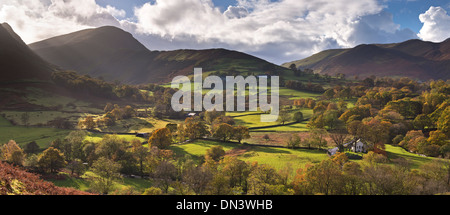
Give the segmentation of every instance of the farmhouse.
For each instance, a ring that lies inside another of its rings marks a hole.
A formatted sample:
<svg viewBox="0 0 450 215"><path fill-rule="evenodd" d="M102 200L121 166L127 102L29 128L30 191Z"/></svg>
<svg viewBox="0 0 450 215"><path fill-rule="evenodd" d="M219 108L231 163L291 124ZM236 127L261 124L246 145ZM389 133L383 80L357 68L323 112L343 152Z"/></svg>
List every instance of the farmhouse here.
<svg viewBox="0 0 450 215"><path fill-rule="evenodd" d="M355 152L359 152L366 153L367 151L367 145L364 140L358 139L353 139L353 140L344 144L343 145L345 150L349 150ZM327 152L327 154L331 156L339 152L339 148L337 147L330 149Z"/></svg>

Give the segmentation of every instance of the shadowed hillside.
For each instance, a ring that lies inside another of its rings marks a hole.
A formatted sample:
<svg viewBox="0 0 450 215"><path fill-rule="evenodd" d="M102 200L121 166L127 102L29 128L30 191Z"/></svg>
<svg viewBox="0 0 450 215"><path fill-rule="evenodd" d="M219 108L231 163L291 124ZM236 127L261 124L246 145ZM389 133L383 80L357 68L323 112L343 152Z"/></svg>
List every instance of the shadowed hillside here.
<svg viewBox="0 0 450 215"><path fill-rule="evenodd" d="M52 38L29 45L35 52L48 61L53 63L65 69L74 70L82 74L88 74L94 77L101 77L108 81L113 81L118 80L123 83L134 84L167 82L177 75L182 75L193 74L193 67L202 67L204 72L211 71L221 71L223 72L234 71L266 72L278 66L258 58L239 52L222 49L192 50L152 51L147 49L140 43L129 33L115 27L106 26L94 29L84 30Z"/></svg>
<svg viewBox="0 0 450 215"><path fill-rule="evenodd" d="M44 80L49 78L51 73L54 69L52 66L43 60L31 50L13 30L7 23L0 24L0 82L7 82L15 80L24 79L30 80L35 79Z"/></svg>

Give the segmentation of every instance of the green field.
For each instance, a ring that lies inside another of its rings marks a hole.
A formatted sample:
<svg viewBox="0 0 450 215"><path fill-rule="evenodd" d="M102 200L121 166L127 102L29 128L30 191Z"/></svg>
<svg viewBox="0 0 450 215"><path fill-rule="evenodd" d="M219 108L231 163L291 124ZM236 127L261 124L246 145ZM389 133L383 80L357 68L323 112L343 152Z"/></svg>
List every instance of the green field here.
<svg viewBox="0 0 450 215"><path fill-rule="evenodd" d="M298 123L285 125L281 125L281 123L276 121L274 122L261 122L261 116L262 112L227 112L226 115L232 117L237 125L242 125L250 128L257 127L269 126L280 125L276 127L264 128L252 129L252 131L271 131L275 132L284 131L307 131L308 129L306 126L308 122L307 120ZM298 109L293 109L288 111L292 114L297 111L302 111L304 119L308 119L313 116L313 109L302 108ZM286 122L286 124L290 122Z"/></svg>
<svg viewBox="0 0 450 215"><path fill-rule="evenodd" d="M293 170L303 167L307 164L315 164L330 157L323 151L312 149L294 149L243 145L235 143L227 143L203 140L198 140L192 143L178 144L170 146L170 149L174 151L179 156L189 155L196 161L200 161L210 147L220 145L227 153L237 157L242 160L250 162L256 161L260 164L267 164L279 169L289 166L293 167ZM407 152L402 148L389 145L386 145L386 150L391 161L397 158L401 157L409 160L412 169L416 169L425 163L433 160L433 158L426 157L422 157L418 155Z"/></svg>
<svg viewBox="0 0 450 215"><path fill-rule="evenodd" d="M47 148L54 139L60 138L62 139L69 134L71 130L58 129L52 128L28 127L22 126L14 126L10 124L7 120L0 116L0 143L4 144L11 140L15 140L22 148L26 144L34 141L42 148Z"/></svg>
<svg viewBox="0 0 450 215"><path fill-rule="evenodd" d="M72 177L65 173L59 173L67 175L65 180L48 180L52 182L57 186L64 187L70 187L75 188L82 191L88 191L89 187L89 181L86 180L87 176L94 174L94 173L87 171L83 176L79 177ZM122 178L115 182L114 183L114 189L118 189L131 188L139 192L140 193L144 192L144 190L152 186L152 182L146 179L136 178Z"/></svg>
<svg viewBox="0 0 450 215"><path fill-rule="evenodd" d="M432 161L432 160L436 158L419 156L419 155L408 152L404 149L398 146L386 145L386 150L388 158L392 160L395 159L400 158L404 158L408 160L410 162L411 168L416 169L418 168L425 163Z"/></svg>
<svg viewBox="0 0 450 215"><path fill-rule="evenodd" d="M194 160L198 161L202 159L206 152L210 147L219 145L222 146L225 151L229 153L235 154L234 151L238 151L236 155L239 159L250 162L256 161L260 164L268 164L278 169L280 169L288 165L292 165L296 169L302 167L308 163L317 163L328 158L325 152L317 150L293 149L266 147L248 145L244 146L236 143L224 143L212 141L199 140L192 143L172 145L170 149L174 151L178 156L183 156L187 155L191 156Z"/></svg>

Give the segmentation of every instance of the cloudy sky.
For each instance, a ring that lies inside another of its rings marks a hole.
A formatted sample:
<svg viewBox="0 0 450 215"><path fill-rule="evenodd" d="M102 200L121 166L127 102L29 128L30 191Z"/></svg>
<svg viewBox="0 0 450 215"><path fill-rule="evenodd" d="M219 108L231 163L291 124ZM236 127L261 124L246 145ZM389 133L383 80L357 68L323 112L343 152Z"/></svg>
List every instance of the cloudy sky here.
<svg viewBox="0 0 450 215"><path fill-rule="evenodd" d="M26 43L30 43L79 30L107 25L117 26L129 32L151 50L225 48L245 52L278 64L307 57L324 49L353 47L363 43L386 43L399 42L411 39L419 39L436 42L440 42L450 37L450 2L445 0L240 0L0 0L0 22L8 22Z"/></svg>

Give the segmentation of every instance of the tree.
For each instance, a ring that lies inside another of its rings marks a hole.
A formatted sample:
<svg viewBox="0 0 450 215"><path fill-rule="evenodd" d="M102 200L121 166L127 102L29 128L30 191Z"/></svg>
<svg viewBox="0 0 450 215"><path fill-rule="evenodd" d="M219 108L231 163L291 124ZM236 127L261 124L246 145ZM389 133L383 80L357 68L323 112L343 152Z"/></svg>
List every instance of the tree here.
<svg viewBox="0 0 450 215"><path fill-rule="evenodd" d="M291 120L291 117L288 111L284 110L281 110L279 113L279 115L277 121L281 123L283 126L287 121Z"/></svg>
<svg viewBox="0 0 450 215"><path fill-rule="evenodd" d="M156 167L153 176L156 181L158 185L164 192L164 193L168 193L169 188L172 182L175 181L177 174L177 170L175 166L175 165L168 161L161 161Z"/></svg>
<svg viewBox="0 0 450 215"><path fill-rule="evenodd" d="M5 161L18 165L22 165L24 160L24 153L22 149L20 147L14 140L10 140L8 143L3 145L0 149L1 155L0 153L0 158Z"/></svg>
<svg viewBox="0 0 450 215"><path fill-rule="evenodd" d="M204 193L213 177L213 175L209 169L205 166L199 166L195 167L192 167L186 170L183 175L183 180L196 194L200 195Z"/></svg>
<svg viewBox="0 0 450 215"><path fill-rule="evenodd" d="M24 149L25 153L30 154L36 153L39 149L39 145L34 141L31 142L27 144L26 144Z"/></svg>
<svg viewBox="0 0 450 215"><path fill-rule="evenodd" d="M414 119L413 123L414 127L418 130L424 130L427 126L428 128L430 127L434 124L433 123L429 117L428 115L424 114L420 114Z"/></svg>
<svg viewBox="0 0 450 215"><path fill-rule="evenodd" d="M121 165L111 160L104 157L100 157L97 161L96 160L91 168L91 169L95 174L95 176L94 176L89 179L91 182L91 188L103 194L107 194L112 190L113 186L113 182L121 178L119 171L121 167Z"/></svg>
<svg viewBox="0 0 450 215"><path fill-rule="evenodd" d="M98 157L102 157L115 161L117 161L121 159L125 153L127 147L127 143L124 139L120 138L116 135L105 135L100 141L95 149L95 153Z"/></svg>
<svg viewBox="0 0 450 215"><path fill-rule="evenodd" d="M94 117L92 116L87 116L84 120L80 120L78 124L80 128L84 128L88 130L93 130L96 126L96 122L94 121Z"/></svg>
<svg viewBox="0 0 450 215"><path fill-rule="evenodd" d="M216 111L215 109L211 111L206 111L204 115L204 118L207 123L212 124L215 119L220 116L223 116L224 114L224 112L222 112Z"/></svg>
<svg viewBox="0 0 450 215"><path fill-rule="evenodd" d="M328 132L324 129L314 129L310 131L310 134L307 141L313 146L314 146L320 149L321 148L326 146L327 144L327 142L325 138L327 136Z"/></svg>
<svg viewBox="0 0 450 215"><path fill-rule="evenodd" d="M287 147L290 148L294 149L294 148L298 147L301 143L301 139L299 135L293 134L289 137L289 139L287 143Z"/></svg>
<svg viewBox="0 0 450 215"><path fill-rule="evenodd" d="M139 164L139 168L141 175L142 176L143 176L143 172L144 162L149 154L149 149L143 146L141 142L140 141L136 141L132 143L132 146L131 151L133 156Z"/></svg>
<svg viewBox="0 0 450 215"><path fill-rule="evenodd" d="M333 132L329 133L329 136L339 149L340 152L343 152L344 146L345 143L349 136L347 132L344 130L340 130Z"/></svg>
<svg viewBox="0 0 450 215"><path fill-rule="evenodd" d="M284 193L284 186L280 183L282 182L281 177L274 168L268 165L263 164L261 165L257 165L254 170L250 174L248 180L249 185L249 189L248 194L259 195L279 195Z"/></svg>
<svg viewBox="0 0 450 215"><path fill-rule="evenodd" d="M84 160L85 158L83 151L83 143L84 139L87 134L86 131L77 130L71 132L65 137L61 147L61 151L64 153L66 160L70 161L76 159Z"/></svg>
<svg viewBox="0 0 450 215"><path fill-rule="evenodd" d="M171 132L168 128L164 127L166 128L161 128L154 131L152 135L149 139L148 144L149 142L149 147L155 146L161 149L164 149L171 145L173 141L172 140L172 136Z"/></svg>
<svg viewBox="0 0 450 215"><path fill-rule="evenodd" d="M440 130L450 138L450 106L449 106L445 108L445 109L440 116L437 121L437 128Z"/></svg>
<svg viewBox="0 0 450 215"><path fill-rule="evenodd" d="M221 139L224 141L226 141L232 138L233 134L233 127L230 125L226 123L222 123L220 124L215 126L213 130L213 134L212 135L214 138Z"/></svg>
<svg viewBox="0 0 450 215"><path fill-rule="evenodd" d="M448 139L446 135L441 131L439 130L435 130L437 131L431 131L429 136L428 140L427 140L429 144L435 145L442 146L446 144Z"/></svg>
<svg viewBox="0 0 450 215"><path fill-rule="evenodd" d="M58 149L51 147L47 149L39 156L38 161L38 166L44 170L45 171L49 170L51 172L49 173L54 173L65 166L66 164L64 155Z"/></svg>
<svg viewBox="0 0 450 215"><path fill-rule="evenodd" d="M195 117L189 117L185 119L185 123L182 125L180 129L183 129L183 134L187 136L189 139L194 140L202 137L208 134L208 128L203 121Z"/></svg>
<svg viewBox="0 0 450 215"><path fill-rule="evenodd" d="M325 99L329 99L328 100L333 98L335 94L334 89L329 89L325 91L323 95L325 98Z"/></svg>
<svg viewBox="0 0 450 215"><path fill-rule="evenodd" d="M215 161L216 162L220 161L225 155L226 154L222 146L213 146L206 151L205 157L208 161L210 159Z"/></svg>
<svg viewBox="0 0 450 215"><path fill-rule="evenodd" d="M250 165L249 165L245 162L236 158L237 157L231 156L227 156L219 162L222 167L221 171L229 178L229 183L232 188L236 187L240 187L245 194L248 190L248 186L247 179L251 171Z"/></svg>
<svg viewBox="0 0 450 215"><path fill-rule="evenodd" d="M248 128L244 126L234 126L233 129L232 135L232 139L237 140L240 144L243 139L247 139L251 137Z"/></svg>
<svg viewBox="0 0 450 215"><path fill-rule="evenodd" d="M86 172L86 167L81 160L77 159L75 159L67 164L66 168L70 170L72 175L75 174L79 176L83 174L84 174L85 170Z"/></svg>
<svg viewBox="0 0 450 215"><path fill-rule="evenodd" d="M336 163L329 159L321 161L323 162L315 165L308 169L306 174L305 179L308 182L308 186L313 194L323 194L327 195L332 194L339 194L342 188L341 184L342 180L342 176L341 167Z"/></svg>
<svg viewBox="0 0 450 215"><path fill-rule="evenodd" d="M293 117L293 121L298 122L299 122L303 121L304 117L302 112L300 111L298 111L294 113Z"/></svg>

